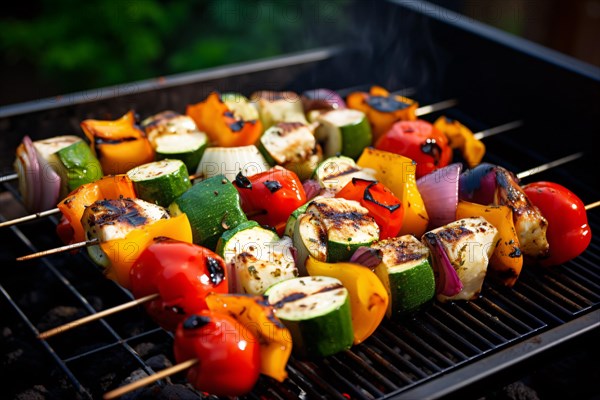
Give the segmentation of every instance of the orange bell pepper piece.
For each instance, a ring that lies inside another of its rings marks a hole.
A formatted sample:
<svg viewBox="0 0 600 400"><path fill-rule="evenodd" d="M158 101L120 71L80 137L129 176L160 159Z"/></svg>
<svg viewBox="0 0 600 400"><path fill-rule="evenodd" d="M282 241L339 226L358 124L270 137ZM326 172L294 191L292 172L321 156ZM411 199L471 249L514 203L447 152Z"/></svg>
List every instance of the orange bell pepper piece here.
<svg viewBox="0 0 600 400"><path fill-rule="evenodd" d="M379 137L386 133L394 123L400 120L417 120L415 112L418 107L418 102L403 96L395 95L390 94L386 89L378 86L372 86L369 92L354 92L349 94L346 101L348 107L354 109L364 112L371 124L373 136L373 143L375 143Z"/></svg>
<svg viewBox="0 0 600 400"><path fill-rule="evenodd" d="M100 162L103 170L105 174L123 174L135 167L150 162L154 160L154 151L144 132L136 125L134 111L130 111L117 120L102 120L88 119L83 121L80 125L90 142L92 150Z"/></svg>
<svg viewBox="0 0 600 400"><path fill-rule="evenodd" d="M110 175L102 178L97 181L83 185L73 191L57 205L63 216L70 224L73 230L73 236L69 242L75 243L86 241L84 228L81 223L81 218L86 207L99 200L110 199L117 199L121 197L130 198L137 198L137 196L132 182L127 175ZM63 240L68 239L65 236Z"/></svg>
<svg viewBox="0 0 600 400"><path fill-rule="evenodd" d="M262 125L256 112L256 118L247 119L248 107L252 107L243 96L232 96L229 102L224 101L219 93L213 91L205 100L199 103L187 106L186 114L194 120L199 129L207 134L212 144L221 147L234 147L252 145L256 142L262 133Z"/></svg>
<svg viewBox="0 0 600 400"><path fill-rule="evenodd" d="M292 350L292 338L290 333L274 314L273 307L261 296L238 294L232 294L210 293L205 299L210 311L225 313L231 316L251 332L258 340L260 344L261 362L260 370L262 374L269 376L281 382L285 380L287 376L285 368Z"/></svg>
<svg viewBox="0 0 600 400"><path fill-rule="evenodd" d="M192 233L190 224L186 214L182 214L178 216L165 219L161 219L150 224L141 226L130 232L121 239L110 240L99 244L100 247L107 256L109 262L107 267L104 271L107 278L115 281L123 287L130 290L130 271L133 265L140 255L152 242L154 238L160 237L164 237L188 243L192 243Z"/></svg>

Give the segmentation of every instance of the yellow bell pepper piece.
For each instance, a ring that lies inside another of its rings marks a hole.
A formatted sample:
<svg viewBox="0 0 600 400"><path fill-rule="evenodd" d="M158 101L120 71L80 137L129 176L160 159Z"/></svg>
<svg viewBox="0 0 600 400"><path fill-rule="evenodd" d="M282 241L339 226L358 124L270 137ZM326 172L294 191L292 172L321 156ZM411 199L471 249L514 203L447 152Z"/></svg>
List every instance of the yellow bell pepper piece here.
<svg viewBox="0 0 600 400"><path fill-rule="evenodd" d="M205 298L208 308L212 311L225 313L231 316L248 329L259 340L261 356L261 373L282 382L287 378L286 366L292 350L292 338L290 333L274 314L272 306L261 296L238 294L230 294L212 293Z"/></svg>
<svg viewBox="0 0 600 400"><path fill-rule="evenodd" d="M80 126L89 140L93 151L100 162L105 175L114 174L124 174L131 169L137 166L150 162L154 160L154 151L144 132L140 128L136 126L134 111L130 111L117 120L100 120L88 119L81 122Z"/></svg>
<svg viewBox="0 0 600 400"><path fill-rule="evenodd" d="M357 165L364 168L373 168L376 172L376 179L393 192L395 196L401 200L404 211L404 216L401 229L398 235L412 234L417 237L421 237L425 232L429 222L429 218L422 198L418 190L416 182L416 164L410 159L406 157L385 151L372 148L365 148L358 160Z"/></svg>
<svg viewBox="0 0 600 400"><path fill-rule="evenodd" d="M360 265L346 262L332 263L323 262L309 256L306 262L306 268L310 276L326 276L339 279L350 294L350 304L354 334L354 344L359 344L368 338L377 328L386 314L389 302L389 296L384 286L375 273L368 268Z"/></svg>
<svg viewBox="0 0 600 400"><path fill-rule="evenodd" d="M99 245L109 260L109 266L105 270L105 275L127 289L130 289L130 270L134 263L143 251L152 241L155 237L165 237L190 243L192 243L192 233L190 224L187 215L183 214L178 216L167 219L162 219L147 225L144 225L130 232L123 238L100 243Z"/></svg>
<svg viewBox="0 0 600 400"><path fill-rule="evenodd" d="M477 139L469 129L458 121L449 119L444 116L440 116L434 123L434 127L444 133L448 138L449 144L452 149L459 149L469 168L473 168L480 163L485 153L486 148L484 143Z"/></svg>
<svg viewBox="0 0 600 400"><path fill-rule="evenodd" d="M522 269L523 263L523 257L520 249L518 236L513 221L512 210L506 206L487 206L461 200L458 204L457 209L457 219L480 216L484 218L498 230L500 239L490 259L488 267L488 273L490 277L504 286L511 287L516 283Z"/></svg>

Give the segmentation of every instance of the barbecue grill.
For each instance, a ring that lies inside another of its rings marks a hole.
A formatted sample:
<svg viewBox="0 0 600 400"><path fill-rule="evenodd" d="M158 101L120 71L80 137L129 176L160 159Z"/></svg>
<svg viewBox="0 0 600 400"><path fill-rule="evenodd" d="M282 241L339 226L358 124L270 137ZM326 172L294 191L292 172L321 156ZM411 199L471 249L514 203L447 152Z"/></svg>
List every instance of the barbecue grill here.
<svg viewBox="0 0 600 400"><path fill-rule="evenodd" d="M215 89L249 94L256 90L303 90L325 87L344 93L378 84L428 104L456 98L457 106L424 117L429 120L442 112L476 131L513 121L522 121L522 127L486 139L487 152L484 160L519 172L575 152L584 151L583 158L535 175L535 180L551 180L569 187L587 204L600 199L591 139L598 132L596 118L600 101L600 70L521 39L506 34L426 2L385 1L358 7L364 30L352 43L258 61L133 83L0 108L2 172L11 172L14 150L25 133L36 139L79 131L79 122L86 118L116 118L132 108L143 117L168 109L184 112L186 104L198 102ZM263 376L247 398L420 399L472 394L531 365L548 359L574 343L590 344L600 324L600 241L596 233L586 253L563 265L552 269L525 268L513 290L485 282L481 298L471 302L436 303L415 318L403 321L385 321L367 341L335 356L312 362L291 359L288 365L289 378L283 384ZM140 306L41 341L35 337L40 332L74 319L132 300L131 294L104 277L83 251L19 263L15 261L18 256L61 245L54 231L58 218L50 217L0 231L2 242L0 257L5 272L0 276L4 392L9 395L38 393L49 398L97 398L135 377L156 372L172 363L172 336L150 320ZM125 396L176 396L194 399L201 395L187 387L182 373ZM2 220L25 214L14 183L3 183L0 197ZM600 210L588 211L591 232L600 233Z"/></svg>

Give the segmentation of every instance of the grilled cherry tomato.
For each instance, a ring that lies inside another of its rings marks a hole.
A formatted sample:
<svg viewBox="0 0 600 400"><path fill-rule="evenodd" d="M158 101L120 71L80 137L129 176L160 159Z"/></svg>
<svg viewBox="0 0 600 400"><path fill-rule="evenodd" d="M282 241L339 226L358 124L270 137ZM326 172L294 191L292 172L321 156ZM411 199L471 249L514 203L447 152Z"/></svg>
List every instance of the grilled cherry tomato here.
<svg viewBox="0 0 600 400"><path fill-rule="evenodd" d="M199 362L187 371L187 379L193 386L202 391L219 396L240 396L249 393L258 380L260 368L260 348L258 340L250 331L231 317L225 314L205 310L196 315L191 315L178 325L175 335L174 344L174 355L178 364L196 358Z"/></svg>
<svg viewBox="0 0 600 400"><path fill-rule="evenodd" d="M73 243L74 235L74 230L69 220L63 215L60 220L56 227L56 232L59 237L63 243L68 244Z"/></svg>
<svg viewBox="0 0 600 400"><path fill-rule="evenodd" d="M573 192L560 184L544 181L540 181L524 185L523 190L532 203L539 208L542 214L548 221L548 226L546 234L549 245L548 257L538 261L543 266L552 266L564 263L576 257L586 250L591 241L592 233L588 221L584 203Z"/></svg>
<svg viewBox="0 0 600 400"><path fill-rule="evenodd" d="M401 228L404 215L404 211L401 201L386 187L382 184L375 181L354 178L337 193L335 197L358 201L363 207L367 208L368 212L375 220L380 229L379 240L397 236Z"/></svg>
<svg viewBox="0 0 600 400"><path fill-rule="evenodd" d="M252 219L263 225L275 228L279 235L283 234L288 218L292 212L305 203L307 199L302 183L296 174L292 171L279 166L275 166L267 171L246 177L239 173L233 183L240 193L242 210Z"/></svg>
<svg viewBox="0 0 600 400"><path fill-rule="evenodd" d="M376 149L382 150L402 155L413 160L417 164L416 171L416 177L419 178L437 169L447 166L452 161L452 150L449 145L447 137L430 123L424 120L418 120L414 121L401 121L397 122L382 136L376 141L375 146Z"/></svg>
<svg viewBox="0 0 600 400"><path fill-rule="evenodd" d="M134 296L138 298L158 293L160 297L144 305L148 313L159 325L168 330L175 330L178 323L191 314L208 309L205 298L209 292L228 293L228 283L226 277L226 268L224 260L214 252L201 246L171 239L160 237L154 239L152 243L141 253L130 271L131 289Z"/></svg>

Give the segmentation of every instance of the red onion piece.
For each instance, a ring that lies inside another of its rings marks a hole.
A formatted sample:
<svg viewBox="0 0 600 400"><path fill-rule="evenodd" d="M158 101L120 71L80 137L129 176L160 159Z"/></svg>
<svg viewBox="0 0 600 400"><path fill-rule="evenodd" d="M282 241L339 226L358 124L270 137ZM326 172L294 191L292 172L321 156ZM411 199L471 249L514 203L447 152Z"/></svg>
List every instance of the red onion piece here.
<svg viewBox="0 0 600 400"><path fill-rule="evenodd" d="M460 199L486 205L493 203L497 184L496 181L496 166L488 163L482 163L474 168L466 171L460 175L459 184L459 195Z"/></svg>
<svg viewBox="0 0 600 400"><path fill-rule="evenodd" d="M450 297L456 295L463 289L463 285L458 276L456 271L452 265L440 240L435 233L429 232L424 235L424 241L428 246L430 250L436 284L436 293Z"/></svg>
<svg viewBox="0 0 600 400"><path fill-rule="evenodd" d="M322 188L321 187L317 181L312 179L308 179L303 182L303 186L304 190L307 200L310 200L317 196L320 192Z"/></svg>
<svg viewBox="0 0 600 400"><path fill-rule="evenodd" d="M23 198L23 203L28 211L33 213L47 210L55 207L59 199L60 185L61 181L59 176L39 153L35 148L34 144L29 136L24 136L22 143L17 149L16 154L15 169L19 178L19 190Z"/></svg>
<svg viewBox="0 0 600 400"><path fill-rule="evenodd" d="M305 113L313 110L332 109L340 109L347 108L346 103L338 93L332 90L323 88L304 91L302 95L304 109Z"/></svg>
<svg viewBox="0 0 600 400"><path fill-rule="evenodd" d="M381 263L382 259L382 254L381 250L368 247L362 246L355 251L349 261L350 262L359 264L371 269L374 268Z"/></svg>
<svg viewBox="0 0 600 400"><path fill-rule="evenodd" d="M456 220L456 211L458 203L460 174L462 170L462 164L458 163L454 163L423 176L417 180L417 186L423 200L430 219L428 229L430 230L440 227Z"/></svg>
<svg viewBox="0 0 600 400"><path fill-rule="evenodd" d="M47 210L55 207L59 201L60 188L61 184L61 178L45 159L36 150L36 154L40 168L40 195L39 204L40 210Z"/></svg>
<svg viewBox="0 0 600 400"><path fill-rule="evenodd" d="M19 146L17 153L17 158L22 164L22 175L19 176L19 187L23 198L23 202L28 211L33 212L39 212L44 210L40 208L40 199L41 195L40 190L40 166L38 160L37 153L29 136L24 136L22 143L23 147Z"/></svg>

